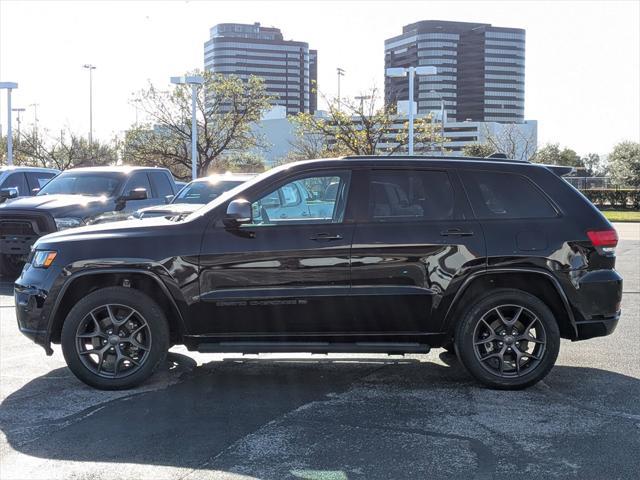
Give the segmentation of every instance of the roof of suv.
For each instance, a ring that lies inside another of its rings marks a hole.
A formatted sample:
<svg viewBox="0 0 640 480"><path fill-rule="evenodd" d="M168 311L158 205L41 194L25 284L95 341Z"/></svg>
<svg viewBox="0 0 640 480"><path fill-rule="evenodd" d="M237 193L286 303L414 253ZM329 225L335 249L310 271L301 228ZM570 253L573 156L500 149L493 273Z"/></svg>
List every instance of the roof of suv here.
<svg viewBox="0 0 640 480"><path fill-rule="evenodd" d="M405 155L401 156L347 156L341 157L309 160L305 160L282 165L283 170L291 166L313 165L316 166L335 166L337 160L344 165L356 166L360 164L364 164L368 165L377 164L386 166L393 165L397 166L428 162L434 164L441 164L444 166L478 166L482 165L491 166L536 167L545 165L539 164L534 164L527 161L520 161L509 159L457 156L437 156L417 155L411 156Z"/></svg>
<svg viewBox="0 0 640 480"><path fill-rule="evenodd" d="M85 167L73 168L66 171L81 172L98 172L117 173L121 173L128 174L135 171L147 170L154 171L168 171L168 169L160 167L132 166L99 166L95 167Z"/></svg>

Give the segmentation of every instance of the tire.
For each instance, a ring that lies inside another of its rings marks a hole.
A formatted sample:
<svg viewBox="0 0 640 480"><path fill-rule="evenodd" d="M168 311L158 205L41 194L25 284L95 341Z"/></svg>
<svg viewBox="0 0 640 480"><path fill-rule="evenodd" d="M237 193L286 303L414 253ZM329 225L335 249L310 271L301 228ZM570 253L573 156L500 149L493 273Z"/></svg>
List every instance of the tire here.
<svg viewBox="0 0 640 480"><path fill-rule="evenodd" d="M548 374L554 365L558 355L560 343L560 334L558 325L550 309L538 298L524 291L513 289L500 289L471 305L457 325L454 343L457 355L466 370L477 380L487 386L497 389L513 390L526 388L538 382Z"/></svg>
<svg viewBox="0 0 640 480"><path fill-rule="evenodd" d="M169 346L169 331L166 317L156 302L142 292L134 289L121 287L109 287L92 292L77 303L68 314L62 328L61 338L62 350L68 366L77 378L88 385L103 390L118 390L132 388L147 380L160 364L165 360Z"/></svg>
<svg viewBox="0 0 640 480"><path fill-rule="evenodd" d="M20 257L16 255L12 255L0 254L0 276L8 278L13 279L17 278L20 274L24 265L24 262L20 260Z"/></svg>

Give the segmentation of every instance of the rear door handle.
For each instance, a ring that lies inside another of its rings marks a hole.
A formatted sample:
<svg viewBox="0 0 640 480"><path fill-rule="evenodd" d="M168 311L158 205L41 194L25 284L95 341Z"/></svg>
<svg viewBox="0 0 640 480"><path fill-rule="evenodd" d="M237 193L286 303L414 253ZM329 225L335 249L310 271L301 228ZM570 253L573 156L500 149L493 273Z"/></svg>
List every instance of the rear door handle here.
<svg viewBox="0 0 640 480"><path fill-rule="evenodd" d="M452 228L441 232L441 236L461 237L466 236L473 236L475 232L471 231L463 231L462 229L458 228Z"/></svg>
<svg viewBox="0 0 640 480"><path fill-rule="evenodd" d="M331 241L340 240L343 238L342 235L337 234L335 235L327 233L318 233L318 234L311 235L310 240L319 241Z"/></svg>

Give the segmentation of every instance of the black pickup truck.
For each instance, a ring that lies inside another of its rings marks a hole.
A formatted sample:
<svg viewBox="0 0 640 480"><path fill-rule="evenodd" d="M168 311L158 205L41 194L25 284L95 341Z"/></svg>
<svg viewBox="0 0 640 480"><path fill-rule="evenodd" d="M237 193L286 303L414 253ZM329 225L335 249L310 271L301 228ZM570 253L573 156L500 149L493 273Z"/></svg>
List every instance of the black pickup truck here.
<svg viewBox="0 0 640 480"><path fill-rule="evenodd" d="M39 237L54 232L70 228L117 220L126 219L130 213L140 208L167 203L171 200L177 191L174 179L167 169L144 167L124 167L98 167L71 169L61 173L44 186L36 196L14 199L10 198L0 204L0 275L15 278L20 273L32 246Z"/></svg>

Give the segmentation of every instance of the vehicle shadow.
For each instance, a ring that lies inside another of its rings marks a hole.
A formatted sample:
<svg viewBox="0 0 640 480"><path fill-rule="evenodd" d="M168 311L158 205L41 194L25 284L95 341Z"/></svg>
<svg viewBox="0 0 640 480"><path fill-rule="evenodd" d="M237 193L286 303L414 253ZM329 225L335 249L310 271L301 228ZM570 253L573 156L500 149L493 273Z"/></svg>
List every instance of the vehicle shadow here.
<svg viewBox="0 0 640 480"><path fill-rule="evenodd" d="M452 354L440 355L445 365L408 358L347 356L318 358L230 358L197 367L184 356L172 356L173 371L159 373L163 383L144 387L128 392L99 392L81 384L62 367L27 383L0 403L0 428L13 450L33 457L80 462L112 462L234 472L249 468L242 465L244 454L238 457L233 448L242 450L242 441L256 435L271 436L270 430L297 430L297 439L307 445L308 459L296 454L296 465L310 463L315 471L334 472L346 469L338 453L322 455L318 452L336 442L330 435L354 436L353 445L365 445L373 459L387 456L383 440L364 441L354 433L366 428L381 431L374 438L384 438L384 431L421 431L419 425L429 425L423 434L438 437L434 440L479 442L470 438L484 420L492 426L478 434L482 438L497 434L496 443L507 430L500 432L504 409L510 410L509 431L525 431L531 448L547 446L550 429L561 440L565 434L576 435L576 416L586 423L602 416L618 421L640 421L640 407L632 400L640 396L640 380L600 369L557 366L545 381L525 391L509 392L484 389L471 381ZM337 478L385 478L376 463L363 460L356 473ZM276 444L262 461L275 463L275 454L285 457L290 446ZM298 478L291 469L269 474L266 468L258 478ZM547 427L538 434L531 426L534 412ZM68 409L73 402L84 402L81 412ZM455 420L444 425L439 422L451 414ZM484 448L491 456L491 447L481 443L478 452ZM46 412L64 412L55 419ZM631 447L636 449L640 440L636 439Z"/></svg>

